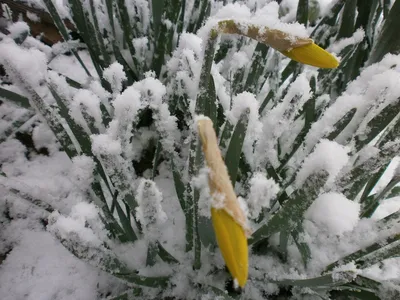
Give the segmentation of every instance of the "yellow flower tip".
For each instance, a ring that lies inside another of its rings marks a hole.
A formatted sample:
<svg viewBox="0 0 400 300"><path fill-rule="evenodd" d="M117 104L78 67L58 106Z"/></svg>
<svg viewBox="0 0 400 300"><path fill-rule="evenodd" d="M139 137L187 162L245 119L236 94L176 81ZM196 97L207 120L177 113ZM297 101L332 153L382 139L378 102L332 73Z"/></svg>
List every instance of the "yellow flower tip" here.
<svg viewBox="0 0 400 300"><path fill-rule="evenodd" d="M331 54L325 50L314 43L312 43L304 46L297 47L287 51L282 51L281 53L295 61L305 64L320 68L334 68L338 67L339 63L337 59Z"/></svg>
<svg viewBox="0 0 400 300"><path fill-rule="evenodd" d="M216 236L217 242L227 267L233 278L237 280L239 286L243 288L245 286L248 276L248 247L247 240L244 228L235 221L232 216L223 209L211 208L211 213L213 225Z"/></svg>

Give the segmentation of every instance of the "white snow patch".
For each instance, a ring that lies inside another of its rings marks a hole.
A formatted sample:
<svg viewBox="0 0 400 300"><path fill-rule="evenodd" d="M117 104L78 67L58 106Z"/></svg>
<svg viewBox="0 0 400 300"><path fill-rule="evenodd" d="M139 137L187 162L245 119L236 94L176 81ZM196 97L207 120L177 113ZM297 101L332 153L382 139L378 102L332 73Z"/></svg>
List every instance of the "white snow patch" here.
<svg viewBox="0 0 400 300"><path fill-rule="evenodd" d="M305 159L300 170L297 174L295 183L296 187L300 188L304 183L309 176L323 170L328 172L328 178L326 184L328 186L334 183L334 180L341 170L347 163L349 159L348 155L349 149L335 142L323 139L315 148L313 152Z"/></svg>
<svg viewBox="0 0 400 300"><path fill-rule="evenodd" d="M321 195L314 201L305 214L305 218L313 221L318 226L325 229L328 233L341 235L345 232L353 230L357 224L359 219L360 204L347 199L344 195L337 193L326 193Z"/></svg>
<svg viewBox="0 0 400 300"><path fill-rule="evenodd" d="M267 178L264 173L254 173L252 178L250 180L250 190L247 201L251 219L252 218L257 218L261 212L262 208L268 208L270 205L270 201L275 198L280 189L279 185L272 179Z"/></svg>

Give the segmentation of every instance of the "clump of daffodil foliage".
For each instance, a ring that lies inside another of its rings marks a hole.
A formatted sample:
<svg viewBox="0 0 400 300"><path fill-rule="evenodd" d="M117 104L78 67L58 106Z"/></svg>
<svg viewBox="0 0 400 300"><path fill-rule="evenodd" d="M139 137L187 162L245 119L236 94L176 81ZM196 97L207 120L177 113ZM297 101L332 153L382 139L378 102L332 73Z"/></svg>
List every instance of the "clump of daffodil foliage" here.
<svg viewBox="0 0 400 300"><path fill-rule="evenodd" d="M62 38L56 45L47 45L30 35L29 25L21 21L13 23L4 13L0 38L0 64L4 71L0 80L1 109L10 125L1 127L0 148L9 149L25 133L35 144L27 153L26 165L40 158L43 163L61 153L68 163L65 193L52 194L53 186L44 182L39 193L36 184L18 173L12 149L7 151L11 164L2 159L1 188L6 191L3 206L13 206L11 198L23 199L40 211L46 230L76 257L113 277L120 284L103 299L399 299L400 281L384 272L389 264L400 266L395 257L400 253L400 205L385 206L399 195L400 168L396 159L400 149L400 17L400 1L334 0L321 10L317 1L298 1L138 0L72 0L64 1L44 0L33 2L36 7L50 15ZM75 203L72 209L65 209L67 201Z"/></svg>

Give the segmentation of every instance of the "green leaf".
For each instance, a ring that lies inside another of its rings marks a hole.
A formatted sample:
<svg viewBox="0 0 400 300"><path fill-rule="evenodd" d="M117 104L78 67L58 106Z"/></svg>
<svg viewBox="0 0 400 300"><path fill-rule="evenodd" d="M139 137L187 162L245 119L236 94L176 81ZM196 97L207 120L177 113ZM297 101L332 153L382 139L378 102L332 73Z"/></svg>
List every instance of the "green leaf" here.
<svg viewBox="0 0 400 300"><path fill-rule="evenodd" d="M200 101L204 101L204 115L210 118L213 123L214 127L217 133L217 108L218 104L217 99L215 87L213 76L211 75L209 78L209 83L208 87L207 94L203 94L201 99L198 100Z"/></svg>
<svg viewBox="0 0 400 300"><path fill-rule="evenodd" d="M4 131L0 132L0 144L16 133L25 123L30 122L32 117L34 117L34 113L30 111L28 111L28 112L22 115L12 122L10 126L5 128Z"/></svg>
<svg viewBox="0 0 400 300"><path fill-rule="evenodd" d="M332 140L334 140L347 126L350 123L358 109L354 108L350 110L342 117L342 118L333 125L334 129L327 137L327 139Z"/></svg>
<svg viewBox="0 0 400 300"><path fill-rule="evenodd" d="M0 186L1 186L8 192L14 195L15 196L35 205L36 206L50 213L52 213L55 209L48 203L42 200L32 196L27 193L18 189L12 188L0 182ZM4 172L1 176L5 176Z"/></svg>
<svg viewBox="0 0 400 300"><path fill-rule="evenodd" d="M206 107L212 107L212 105L208 102L216 99L208 99L208 97L211 93L211 97L215 92L215 86L214 88L214 92L212 88L214 83L211 83L212 78L211 71L216 45L217 40L217 36L215 34L211 33L206 45L203 64L201 69L199 87L199 95L197 96L195 110L196 114L201 115L206 113Z"/></svg>
<svg viewBox="0 0 400 300"><path fill-rule="evenodd" d="M259 82L265 66L267 62L267 58L269 49L270 49L267 45L262 43L258 43L256 47L252 56L252 63L248 73L246 81L244 86L244 90L254 93L258 92L260 88L260 84Z"/></svg>
<svg viewBox="0 0 400 300"><path fill-rule="evenodd" d="M127 62L124 57L121 53L120 49L115 45L113 45L113 49L115 57L115 58L119 64L120 63L123 67L124 71L127 77L127 83L126 81L127 86L129 86L133 84L133 82L137 81L138 79L133 69Z"/></svg>
<svg viewBox="0 0 400 300"><path fill-rule="evenodd" d="M217 247L217 243L213 226L211 219L207 217L201 216L199 216L198 227L199 225L199 233L200 239L202 243L206 249L208 247L211 251Z"/></svg>
<svg viewBox="0 0 400 300"><path fill-rule="evenodd" d="M128 239L132 242L136 241L137 237L132 227L130 220L122 209L117 199L118 195L117 191L113 197L113 201L119 218L125 233Z"/></svg>
<svg viewBox="0 0 400 300"><path fill-rule="evenodd" d="M159 26L159 31L158 35L155 35L155 53L154 58L152 64L152 68L155 72L158 77L160 76L165 59L166 56L171 54L173 48L174 30L174 26L169 26L165 23L161 22ZM177 0L164 0L162 16L162 20L169 20L172 24L176 24L178 21L179 14L181 10L181 1Z"/></svg>
<svg viewBox="0 0 400 300"><path fill-rule="evenodd" d="M386 198L388 199L391 198L400 196L400 186L397 186L393 188Z"/></svg>
<svg viewBox="0 0 400 300"><path fill-rule="evenodd" d="M366 134L362 134L362 136L355 136L355 146L357 151L359 151L366 145L371 141L384 130L399 113L400 97L392 104L388 105L377 115L373 119L369 121L365 130Z"/></svg>
<svg viewBox="0 0 400 300"><path fill-rule="evenodd" d="M365 207L365 203L366 203L371 192L381 178L383 174L386 170L388 166L388 164L380 168L380 170L371 176L366 185L364 189L363 193L360 198L360 203L362 203Z"/></svg>
<svg viewBox="0 0 400 300"><path fill-rule="evenodd" d="M29 99L23 96L11 91L0 87L0 99L3 100L10 102L20 107L27 108L25 109L30 109L31 107L30 102L29 104Z"/></svg>
<svg viewBox="0 0 400 300"><path fill-rule="evenodd" d="M249 118L250 110L246 109L240 116L238 121L233 132L225 157L225 163L233 186L235 186L239 165L243 145L246 134Z"/></svg>
<svg viewBox="0 0 400 300"><path fill-rule="evenodd" d="M153 288L163 288L167 287L169 282L169 276L149 277L138 275L134 273L124 274L118 273L114 273L113 275L121 279L131 283L143 286L145 286Z"/></svg>
<svg viewBox="0 0 400 300"><path fill-rule="evenodd" d="M285 230L291 230L295 228L297 224L303 220L303 216L305 212L313 202L318 195L321 187L324 185L328 176L327 172L323 171L310 175L308 179L305 182L301 189L297 190L289 200L285 202L279 211L271 217L267 224L264 225L254 232L248 244L253 244L271 236L273 234Z"/></svg>
<svg viewBox="0 0 400 300"><path fill-rule="evenodd" d="M305 279L299 279L295 280L293 279L286 279L282 280L272 281L270 282L277 284L281 286L286 286L309 287L309 288L316 287L331 287L343 285L345 283L352 281L353 275L351 271L347 271L342 274L341 278L349 278L347 279L337 280L332 274L328 274L317 277ZM349 273L348 275L345 273Z"/></svg>
<svg viewBox="0 0 400 300"><path fill-rule="evenodd" d="M302 240L301 236L304 232L302 225L302 223L299 223L296 229L292 231L292 236L299 251L301 255L304 265L305 266L307 266L309 261L311 257L311 251L307 243L303 241Z"/></svg>
<svg viewBox="0 0 400 300"><path fill-rule="evenodd" d="M108 178L99 160L93 155L91 148L91 143L90 138L87 133L83 129L83 128L76 123L69 114L69 110L65 103L67 102L59 95L56 90L57 88L53 84L49 84L49 89L55 100L57 104L59 109L59 113L64 119L68 125L78 142L83 153L92 158L96 164L96 169L106 184L110 194L113 194L112 189L108 182Z"/></svg>
<svg viewBox="0 0 400 300"><path fill-rule="evenodd" d="M362 209L360 216L362 218L369 218L372 216L376 209L379 205L381 200L383 200L389 193L400 181L400 176L397 176L392 179L382 191L373 197L372 201L369 202L367 206L366 204Z"/></svg>
<svg viewBox="0 0 400 300"><path fill-rule="evenodd" d="M108 53L104 42L103 37L100 31L100 28L99 23L97 17L97 13L94 4L94 0L90 0L90 4L91 14L93 19L93 23L94 29L96 36L95 36L98 42L98 47L99 45L101 55L104 62L101 66L105 67L109 66L111 63L111 59Z"/></svg>
<svg viewBox="0 0 400 300"><path fill-rule="evenodd" d="M281 161L281 164L278 169L277 172L281 173L286 165L303 143L307 134L311 128L312 124L315 122L316 118L315 104L316 98L316 80L313 76L310 81L310 85L313 92L313 96L305 103L303 107L304 121L304 126L303 128L293 143L291 152L286 155Z"/></svg>
<svg viewBox="0 0 400 300"><path fill-rule="evenodd" d="M296 17L297 22L303 24L307 27L308 20L309 2L308 0L299 0L297 8L297 12Z"/></svg>
<svg viewBox="0 0 400 300"><path fill-rule="evenodd" d="M387 249L393 249L390 245L395 245L394 250L399 247L400 235L396 234L384 240L381 240L371 245L350 254L327 266L325 269L326 272L331 271L335 268L348 263L355 261L356 265L360 267L365 268L373 264L373 262L379 262L381 257L383 257L382 254L390 254L395 252L386 251L385 247L390 247Z"/></svg>
<svg viewBox="0 0 400 300"><path fill-rule="evenodd" d="M157 247L153 242L149 242L147 252L146 262L146 266L154 266L156 262L157 250L158 250Z"/></svg>
<svg viewBox="0 0 400 300"><path fill-rule="evenodd" d="M57 11L57 10L52 1L53 0L43 0L44 3L56 26L59 32L63 38L65 42L69 41L70 39L67 29L60 16ZM88 76L91 77L91 75L77 52L73 49L71 49L71 51L83 68Z"/></svg>
<svg viewBox="0 0 400 300"><path fill-rule="evenodd" d="M166 0L152 0L151 5L153 31L156 38L159 37L159 30L163 13L164 11L164 1Z"/></svg>
<svg viewBox="0 0 400 300"><path fill-rule="evenodd" d="M163 261L167 263L179 263L179 261L174 257L163 247L159 241L156 242L156 243L158 250L158 254Z"/></svg>
<svg viewBox="0 0 400 300"><path fill-rule="evenodd" d="M400 0L396 0L393 5L385 21L377 39L374 47L372 50L368 64L372 64L378 62L388 53L398 54L400 51L400 38L398 32L398 28L400 28L400 17L399 19L400 11Z"/></svg>
<svg viewBox="0 0 400 300"><path fill-rule="evenodd" d="M112 0L105 0L107 11L108 17L110 24L112 32L112 37L115 37L116 35L114 21L114 1Z"/></svg>
<svg viewBox="0 0 400 300"><path fill-rule="evenodd" d="M299 63L293 60L291 60L282 72L281 75L278 86L281 86L282 83L286 81L287 78L295 72L299 64ZM269 101L275 97L275 90L271 89L264 100L263 101L259 108L259 113L261 116L263 112Z"/></svg>
<svg viewBox="0 0 400 300"><path fill-rule="evenodd" d="M189 32L195 33L203 24L202 24L206 16L208 16L210 12L209 11L209 0L194 0L193 8L192 11L189 23L187 30Z"/></svg>
<svg viewBox="0 0 400 300"><path fill-rule="evenodd" d="M126 7L125 2L124 0L119 0L115 2L117 6L117 10L119 15L120 24L126 41L132 58L134 62L135 72L133 72L137 75L134 77L140 78L139 74L141 74L141 69L139 63L136 58L135 56L136 52L132 43L133 39L138 36L137 35L137 28L135 24L131 24L128 12L128 8Z"/></svg>
<svg viewBox="0 0 400 300"><path fill-rule="evenodd" d="M227 119L223 128L223 131L222 131L219 143L219 148L223 151L227 148L227 144L231 137L233 132L234 126L230 123L228 119Z"/></svg>
<svg viewBox="0 0 400 300"><path fill-rule="evenodd" d="M337 40L344 38L350 37L352 36L354 32L355 20L356 14L357 0L346 0L344 5L341 22L337 38Z"/></svg>
<svg viewBox="0 0 400 300"><path fill-rule="evenodd" d="M400 142L388 142L379 146L381 150L378 154L371 157L359 165L354 167L348 174L344 174L341 178L339 184L342 188L341 187L341 192L349 199L354 199L362 189L367 182L371 175L376 174L383 167L389 164L398 152L400 147Z"/></svg>
<svg viewBox="0 0 400 300"><path fill-rule="evenodd" d="M174 182L175 188L176 193L181 207L185 214L186 218L188 218L187 213L188 213L185 202L185 186L182 180L181 175L179 171L176 166L175 166L173 157L171 157L171 165Z"/></svg>

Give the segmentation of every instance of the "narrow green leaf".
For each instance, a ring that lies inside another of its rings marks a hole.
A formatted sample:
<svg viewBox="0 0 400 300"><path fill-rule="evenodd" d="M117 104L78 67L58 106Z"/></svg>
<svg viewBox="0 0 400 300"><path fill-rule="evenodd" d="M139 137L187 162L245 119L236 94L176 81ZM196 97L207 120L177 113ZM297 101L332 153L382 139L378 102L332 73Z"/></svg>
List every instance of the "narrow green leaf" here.
<svg viewBox="0 0 400 300"><path fill-rule="evenodd" d="M354 108L350 110L339 120L332 126L335 128L326 138L330 140L334 140L347 126L350 123L358 109Z"/></svg>
<svg viewBox="0 0 400 300"><path fill-rule="evenodd" d="M34 112L30 111L28 111L28 112L20 116L20 117L13 121L9 127L4 129L4 131L0 132L0 144L16 133L26 122L30 122L31 120L34 116Z"/></svg>
<svg viewBox="0 0 400 300"><path fill-rule="evenodd" d="M217 105L218 105L215 87L213 76L209 76L209 83L207 93L204 100L202 97L199 101L203 101L205 102L204 106L204 115L210 118L213 123L215 131L216 129L217 131Z"/></svg>
<svg viewBox="0 0 400 300"><path fill-rule="evenodd" d="M357 0L346 0L344 6L342 15L341 22L337 38L337 40L344 38L350 37L352 36L354 32L355 20L356 14Z"/></svg>
<svg viewBox="0 0 400 300"><path fill-rule="evenodd" d="M186 214L188 213L186 206L185 199L185 186L182 180L181 175L174 163L174 160L171 156L171 165L174 182L175 188L176 193L181 207L184 212L187 218Z"/></svg>
<svg viewBox="0 0 400 300"><path fill-rule="evenodd" d="M103 66L104 67L108 67L111 63L111 59L107 51L100 29L99 22L98 22L96 9L94 5L94 0L90 0L90 7L93 20L93 23L94 29L102 57L103 61L104 61Z"/></svg>
<svg viewBox="0 0 400 300"><path fill-rule="evenodd" d="M158 254L163 261L167 263L179 263L179 261L174 257L163 247L159 241L156 242L158 250Z"/></svg>
<svg viewBox="0 0 400 300"><path fill-rule="evenodd" d="M304 265L305 266L307 266L309 261L311 257L311 251L307 243L303 241L302 242L301 236L304 232L302 225L302 223L299 223L296 229L292 231L292 236L299 251L301 255Z"/></svg>
<svg viewBox="0 0 400 300"><path fill-rule="evenodd" d="M271 282L282 286L286 286L309 287L309 288L316 287L331 287L343 285L343 284L351 281L353 276L352 274L348 274L348 279L347 280L343 279L342 280L338 280L331 275L333 274L327 274L319 277L304 279L300 279L296 280L290 279L273 281ZM346 272L342 272L344 276L339 276L342 278L346 278ZM351 273L351 271L348 272Z"/></svg>
<svg viewBox="0 0 400 300"><path fill-rule="evenodd" d="M170 55L173 49L174 26L168 26L165 22L161 22L159 26L159 31L158 35L155 35L155 53L154 58L152 64L152 68L155 72L157 76L160 76L165 59L165 55ZM177 0L164 0L162 16L162 20L169 20L173 24L177 24L179 15L181 8L181 1Z"/></svg>
<svg viewBox="0 0 400 300"><path fill-rule="evenodd" d="M161 22L162 15L164 11L164 1L166 0L152 0L151 5L153 31L155 37L157 38L159 35L159 30Z"/></svg>
<svg viewBox="0 0 400 300"><path fill-rule="evenodd" d="M313 92L313 96L305 103L303 107L304 121L304 126L303 128L293 143L291 152L286 155L281 161L281 164L278 169L277 172L281 174L282 171L284 171L284 168L289 161L297 151L303 143L307 134L311 128L312 124L316 121L316 111L315 107L316 95L316 80L313 76L310 81L310 85Z"/></svg>
<svg viewBox="0 0 400 300"><path fill-rule="evenodd" d="M252 63L248 73L244 87L244 90L251 92L255 92L259 91L260 87L259 80L261 76L267 61L268 52L270 48L266 44L258 43L256 47L252 56Z"/></svg>
<svg viewBox="0 0 400 300"><path fill-rule="evenodd" d="M354 287L354 288L347 290L342 290L332 291L331 296L335 298L330 298L332 299L348 299L373 300L381 300L381 298L377 296L376 295L376 294L370 291L361 290L361 289Z"/></svg>
<svg viewBox="0 0 400 300"><path fill-rule="evenodd" d="M118 193L116 192L113 198L114 204L117 211L118 216L120 220L122 226L126 235L132 243L133 242L137 240L137 237L133 229L129 219L125 213L122 209L117 199Z"/></svg>
<svg viewBox="0 0 400 300"><path fill-rule="evenodd" d="M326 272L331 271L335 268L353 261L355 261L357 265L364 268L364 263L370 260L375 257L374 253L383 249L384 245L388 245L396 243L400 240L400 235L396 234L384 240L381 240L371 245L359 250L352 253L329 265L325 269ZM366 257L371 257L368 259L365 260Z"/></svg>
<svg viewBox="0 0 400 300"><path fill-rule="evenodd" d="M284 230L282 230L279 234L279 255L283 262L286 263L288 254L287 250L289 239L289 235L288 231Z"/></svg>
<svg viewBox="0 0 400 300"><path fill-rule="evenodd" d="M115 57L115 58L119 64L120 63L123 67L124 71L127 77L127 80L126 85L129 86L133 84L133 82L137 81L138 79L134 71L131 67L127 62L121 53L120 49L115 45L113 45L113 49Z"/></svg>
<svg viewBox="0 0 400 300"><path fill-rule="evenodd" d="M356 144L355 145L357 151L361 150L361 149L371 141L385 129L399 113L400 97L392 104L387 106L377 115L373 119L368 122L366 129L366 133L361 136L356 136L355 139Z"/></svg>
<svg viewBox="0 0 400 300"><path fill-rule="evenodd" d="M283 230L290 230L296 227L298 223L302 221L305 212L313 202L318 195L321 187L325 184L328 175L324 170L316 174L312 174L306 181L301 189L297 190L289 200L285 202L279 211L271 217L267 224L263 225L254 233L249 241L249 244L253 244L267 238L273 234Z"/></svg>
<svg viewBox="0 0 400 300"><path fill-rule="evenodd" d="M398 176L393 178L381 192L373 197L372 201L369 202L367 206L366 204L362 209L360 216L362 218L370 218L373 214L379 205L381 200L383 200L389 193L400 181L400 176Z"/></svg>
<svg viewBox="0 0 400 300"><path fill-rule="evenodd" d="M397 186L393 188L386 198L388 199L391 198L400 196L400 186Z"/></svg>
<svg viewBox="0 0 400 300"><path fill-rule="evenodd" d="M393 5L386 19L377 39L374 47L372 50L368 64L372 64L378 62L388 53L398 54L400 51L400 40L398 32L398 28L400 28L400 17L399 19L400 11L400 0L396 0Z"/></svg>
<svg viewBox="0 0 400 300"><path fill-rule="evenodd" d="M50 213L52 213L55 209L48 203L42 200L37 198L30 195L26 192L13 188L11 188L8 186L0 182L0 186L4 186L2 187L6 189L5 190L19 198L20 198ZM4 175L1 176L5 176L5 173Z"/></svg>
<svg viewBox="0 0 400 300"><path fill-rule="evenodd" d="M146 262L146 266L154 266L156 262L157 250L157 245L152 242L149 242L147 252Z"/></svg>
<svg viewBox="0 0 400 300"><path fill-rule="evenodd" d="M360 203L361 203L365 206L368 198L371 192L381 178L388 166L388 164L384 166L380 168L381 169L371 176L366 185L364 189L363 193L360 198ZM373 199L369 200L372 201L372 200Z"/></svg>
<svg viewBox="0 0 400 300"><path fill-rule="evenodd" d="M65 42L69 41L70 39L67 29L60 16L58 13L56 8L52 1L53 0L43 0L43 1L57 28L63 38ZM73 49L71 49L71 51L83 68L88 76L91 77L91 75L87 68L80 57L78 53Z"/></svg>
<svg viewBox="0 0 400 300"><path fill-rule="evenodd" d="M303 24L307 27L308 23L308 17L309 5L309 1L307 0L299 0L297 8L297 12L296 17L297 22Z"/></svg>
<svg viewBox="0 0 400 300"><path fill-rule="evenodd" d="M114 1L112 0L105 0L107 10L108 18L110 23L111 29L112 37L115 37L116 36L114 20Z"/></svg>
<svg viewBox="0 0 400 300"><path fill-rule="evenodd" d="M135 56L136 52L132 43L133 39L138 36L137 33L137 28L135 24L131 24L127 8L124 0L117 0L119 1L115 1L115 2L117 6L117 10L119 15L120 23L125 39L127 42L129 51L130 51L132 59L133 58L136 77L140 78L139 74L141 74L141 69L138 61L137 60Z"/></svg>
<svg viewBox="0 0 400 300"><path fill-rule="evenodd" d="M23 96L11 91L0 87L0 99L3 100L10 102L20 107L27 108L25 109L30 109L31 107L30 102L29 104L29 99Z"/></svg>
<svg viewBox="0 0 400 300"><path fill-rule="evenodd" d="M223 128L223 131L222 131L219 143L219 147L223 152L227 147L228 141L229 141L232 135L234 127L229 121L228 119L227 119Z"/></svg>
<svg viewBox="0 0 400 300"><path fill-rule="evenodd" d="M388 18L387 17L389 14L390 9L391 5L391 0L383 0L383 8L384 18Z"/></svg>
<svg viewBox="0 0 400 300"><path fill-rule="evenodd" d="M246 109L241 115L236 125L231 138L225 157L225 163L233 186L235 186L239 165L243 145L246 134L249 118L250 110Z"/></svg>
<svg viewBox="0 0 400 300"><path fill-rule="evenodd" d="M145 286L153 288L163 288L167 287L169 282L169 276L149 277L138 275L134 273L124 274L118 273L114 273L113 275L121 279L131 283L143 286Z"/></svg>

